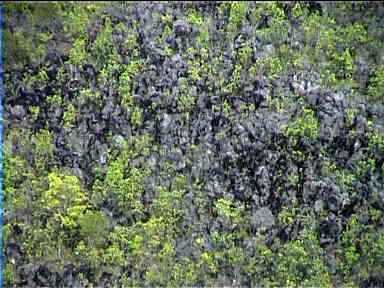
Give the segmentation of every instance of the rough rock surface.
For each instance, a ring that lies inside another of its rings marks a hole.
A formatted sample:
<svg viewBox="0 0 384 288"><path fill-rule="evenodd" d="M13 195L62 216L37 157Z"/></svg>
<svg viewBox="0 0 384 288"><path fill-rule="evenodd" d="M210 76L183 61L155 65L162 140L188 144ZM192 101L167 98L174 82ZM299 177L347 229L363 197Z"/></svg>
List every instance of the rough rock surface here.
<svg viewBox="0 0 384 288"><path fill-rule="evenodd" d="M206 2L171 2L103 3L5 4L4 32L5 36L4 159L5 214L4 219L5 287L194 287L225 286L382 287L384 282L384 109L383 4L379 2Z"/></svg>

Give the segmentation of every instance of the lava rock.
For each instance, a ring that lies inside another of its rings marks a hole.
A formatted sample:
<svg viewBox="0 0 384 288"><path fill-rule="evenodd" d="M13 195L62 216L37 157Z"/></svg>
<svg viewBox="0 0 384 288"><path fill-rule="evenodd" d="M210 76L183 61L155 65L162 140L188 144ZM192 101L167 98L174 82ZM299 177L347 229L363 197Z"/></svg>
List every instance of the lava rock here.
<svg viewBox="0 0 384 288"><path fill-rule="evenodd" d="M191 28L187 21L183 20L178 20L173 23L174 31L177 36L185 36L187 35L191 32Z"/></svg>
<svg viewBox="0 0 384 288"><path fill-rule="evenodd" d="M263 207L257 210L256 210L252 216L252 218L251 223L254 228L266 228L266 229L270 228L275 224L275 220L274 216L268 207Z"/></svg>

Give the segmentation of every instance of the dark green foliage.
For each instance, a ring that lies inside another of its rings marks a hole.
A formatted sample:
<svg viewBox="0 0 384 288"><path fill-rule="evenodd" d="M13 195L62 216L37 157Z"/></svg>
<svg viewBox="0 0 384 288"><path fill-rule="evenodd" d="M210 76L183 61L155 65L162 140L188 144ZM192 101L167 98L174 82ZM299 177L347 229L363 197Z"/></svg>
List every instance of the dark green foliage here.
<svg viewBox="0 0 384 288"><path fill-rule="evenodd" d="M89 243L95 243L95 245L99 246L103 244L105 240L106 236L108 232L108 222L106 218L103 213L99 212L87 211L86 213L81 215L78 220L78 224L80 228L80 236L84 239Z"/></svg>

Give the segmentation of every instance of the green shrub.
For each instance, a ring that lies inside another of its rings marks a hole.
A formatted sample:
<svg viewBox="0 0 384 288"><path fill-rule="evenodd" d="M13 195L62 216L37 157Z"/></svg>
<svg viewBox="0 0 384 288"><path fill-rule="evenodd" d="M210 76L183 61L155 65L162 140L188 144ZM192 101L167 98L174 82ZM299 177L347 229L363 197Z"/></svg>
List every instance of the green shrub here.
<svg viewBox="0 0 384 288"><path fill-rule="evenodd" d="M55 94L47 96L46 100L49 105L52 106L59 107L61 106L63 101L61 96L59 94L55 93Z"/></svg>
<svg viewBox="0 0 384 288"><path fill-rule="evenodd" d="M187 19L190 24L195 25L198 27L200 27L203 23L203 19L201 15L194 9L189 9L187 13Z"/></svg>
<svg viewBox="0 0 384 288"><path fill-rule="evenodd" d="M143 109L139 107L135 106L133 109L131 116L131 124L135 126L140 126L142 124L143 120Z"/></svg>
<svg viewBox="0 0 384 288"><path fill-rule="evenodd" d="M372 98L370 99L384 101L384 68L379 67L375 72L374 75L371 79L372 79L370 84L368 88L368 96Z"/></svg>
<svg viewBox="0 0 384 288"><path fill-rule="evenodd" d="M99 33L98 34L96 39L93 43L91 48L92 54L96 61L98 67L103 67L105 62L106 63L107 63L110 56L113 52L115 48L112 38L112 34L113 30L112 25L108 17L107 20Z"/></svg>
<svg viewBox="0 0 384 288"><path fill-rule="evenodd" d="M288 24L286 16L284 11L277 2L266 2L256 8L256 11L253 12L255 18L259 18L263 15L268 16L270 20L268 22L268 27L266 27L257 31L257 34L264 42L278 44L284 43L288 36Z"/></svg>
<svg viewBox="0 0 384 288"><path fill-rule="evenodd" d="M349 78L351 77L353 73L355 68L354 69L353 59L350 53L350 51L347 47L343 53L334 53L331 61L334 61L337 68L338 73L336 74L341 78Z"/></svg>
<svg viewBox="0 0 384 288"><path fill-rule="evenodd" d="M76 118L76 110L73 104L71 103L69 103L66 108L63 114L63 127L66 128L72 128L75 122Z"/></svg>
<svg viewBox="0 0 384 288"><path fill-rule="evenodd" d="M229 4L230 6L230 14L228 23L228 27L229 31L233 32L238 30L246 19L247 5L243 2L238 2L236 1Z"/></svg>
<svg viewBox="0 0 384 288"><path fill-rule="evenodd" d="M283 127L283 131L287 136L292 137L302 137L309 140L315 140L318 136L319 123L317 119L313 110L307 108L303 108L302 115L297 118L286 126Z"/></svg>
<svg viewBox="0 0 384 288"><path fill-rule="evenodd" d="M43 192L41 199L42 203L42 207L44 207L47 209L58 209L58 211L65 211L73 206L78 205L84 202L86 198L84 193L81 189L80 185L80 181L75 176L58 174L54 172L50 172L48 176L49 189Z"/></svg>
<svg viewBox="0 0 384 288"><path fill-rule="evenodd" d="M249 73L250 71L251 75L256 76L259 74L266 75L268 79L272 80L276 78L280 72L281 73L284 69L283 64L279 58L277 57L269 57L271 56L263 58L257 60L254 65L250 68Z"/></svg>
<svg viewBox="0 0 384 288"><path fill-rule="evenodd" d="M40 107L36 106L29 106L28 108L29 112L31 115L32 120L35 121L36 121L39 115L40 109Z"/></svg>
<svg viewBox="0 0 384 288"><path fill-rule="evenodd" d="M96 246L100 246L106 241L106 237L108 233L108 221L106 217L102 212L96 211L87 211L87 212L79 216L78 223L80 230L80 235L83 239L88 241L88 243L95 243Z"/></svg>
<svg viewBox="0 0 384 288"><path fill-rule="evenodd" d="M244 65L248 62L252 55L252 49L249 45L249 43L245 43L239 50L238 52L238 56L241 63Z"/></svg>
<svg viewBox="0 0 384 288"><path fill-rule="evenodd" d="M5 266L4 271L4 281L5 285L9 287L13 287L14 285L15 279L15 268L13 264L9 263L8 262Z"/></svg>
<svg viewBox="0 0 384 288"><path fill-rule="evenodd" d="M195 97L188 95L182 95L177 98L177 105L180 111L183 112L191 112L193 109L195 105L195 101L196 101Z"/></svg>
<svg viewBox="0 0 384 288"><path fill-rule="evenodd" d="M119 82L118 91L121 97L121 104L125 107L131 107L133 103L133 97L132 93L133 79L138 72L140 72L141 66L140 62L138 61L132 61L127 65L126 65L124 70L120 76L119 78Z"/></svg>
<svg viewBox="0 0 384 288"><path fill-rule="evenodd" d="M49 164L51 164L53 159L54 144L53 143L53 136L51 132L47 130L40 130L39 132L32 136L32 141L34 149L33 151L34 159L34 165L38 171L43 171L49 167Z"/></svg>
<svg viewBox="0 0 384 288"><path fill-rule="evenodd" d="M86 62L87 58L86 45L86 40L82 39L83 38L79 38L75 40L73 46L70 51L69 55L69 59L68 61L69 63L79 67Z"/></svg>
<svg viewBox="0 0 384 288"><path fill-rule="evenodd" d="M226 198L221 198L216 201L215 205L215 209L216 209L218 215L228 219L229 220L235 224L240 223L242 218L241 216L244 208L240 203L235 203L231 200Z"/></svg>
<svg viewBox="0 0 384 288"><path fill-rule="evenodd" d="M303 230L298 239L289 242L283 245L277 254L276 265L277 270L275 277L270 277L276 281L277 286L297 286L297 285L305 287L330 287L331 283L331 278L321 257L322 253L323 253L318 240L315 234L308 230Z"/></svg>

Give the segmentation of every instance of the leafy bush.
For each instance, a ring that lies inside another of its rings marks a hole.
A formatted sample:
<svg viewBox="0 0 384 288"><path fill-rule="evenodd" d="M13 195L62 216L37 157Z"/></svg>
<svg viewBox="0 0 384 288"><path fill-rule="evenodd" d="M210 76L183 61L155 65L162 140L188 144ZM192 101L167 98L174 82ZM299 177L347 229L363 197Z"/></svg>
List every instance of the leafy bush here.
<svg viewBox="0 0 384 288"><path fill-rule="evenodd" d="M195 105L195 101L196 101L195 97L187 95L182 95L177 98L177 105L181 112L191 112L193 109Z"/></svg>
<svg viewBox="0 0 384 288"><path fill-rule="evenodd" d="M81 191L80 184L79 180L75 176L63 175L51 172L48 176L49 189L43 192L41 200L43 205L47 209L57 209L57 211L66 211L76 205L79 205L84 202L85 198L85 194Z"/></svg>
<svg viewBox="0 0 384 288"><path fill-rule="evenodd" d="M368 88L368 96L372 98L374 100L383 100L384 98L383 92L384 90L384 68L378 68L375 72L373 76L370 84Z"/></svg>
<svg viewBox="0 0 384 288"><path fill-rule="evenodd" d="M276 278L278 285L288 286L295 285L293 286L299 285L305 287L311 287L315 286L320 287L329 287L331 284L331 279L326 267L321 258L322 250L316 237L312 232L307 231L303 231L300 239L294 240L284 245L281 249L280 253L277 254L277 273ZM305 235L306 232L310 234Z"/></svg>
<svg viewBox="0 0 384 288"><path fill-rule="evenodd" d="M106 239L106 235L108 234L108 221L106 217L102 212L96 211L88 211L83 214L79 216L78 223L80 230L80 236L89 243L95 243L95 247L100 246L104 243Z"/></svg>
<svg viewBox="0 0 384 288"><path fill-rule="evenodd" d="M284 133L288 136L293 137L302 137L309 140L315 140L318 136L319 123L317 119L313 110L306 108L304 108L301 116L297 118L292 122L283 128Z"/></svg>
<svg viewBox="0 0 384 288"><path fill-rule="evenodd" d="M245 19L246 14L247 10L247 6L242 2L234 2L230 4L230 14L228 23L228 27L229 31L235 31L240 28L241 25Z"/></svg>
<svg viewBox="0 0 384 288"><path fill-rule="evenodd" d="M124 70L120 76L119 79L119 87L118 89L121 96L121 104L125 107L130 107L133 103L133 97L132 93L133 79L138 72L140 71L141 67L140 62L138 61L132 61L127 65L126 65Z"/></svg>
<svg viewBox="0 0 384 288"><path fill-rule="evenodd" d="M63 127L68 128L74 127L72 126L74 125L76 118L76 110L73 104L71 103L69 103L66 108L66 109L63 114Z"/></svg>

